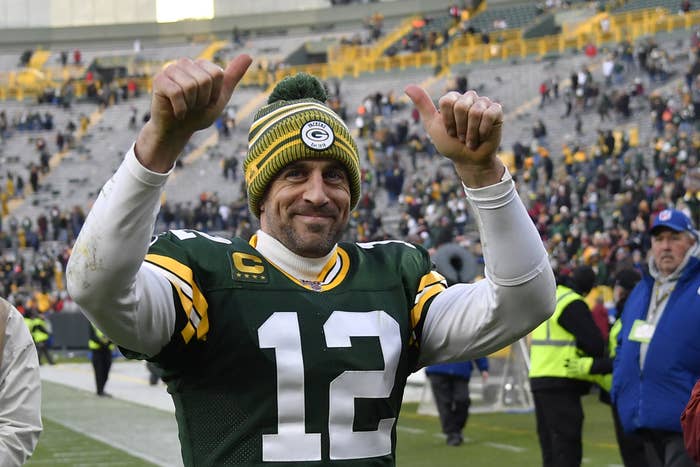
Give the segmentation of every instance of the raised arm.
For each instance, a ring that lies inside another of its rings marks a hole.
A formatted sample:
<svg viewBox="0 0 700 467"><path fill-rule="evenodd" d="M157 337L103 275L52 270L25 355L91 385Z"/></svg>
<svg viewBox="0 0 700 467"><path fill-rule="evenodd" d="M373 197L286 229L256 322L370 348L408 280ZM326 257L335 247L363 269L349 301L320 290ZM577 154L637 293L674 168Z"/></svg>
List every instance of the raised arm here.
<svg viewBox="0 0 700 467"><path fill-rule="evenodd" d="M438 295L431 304L426 317L422 335L420 365L453 360L465 360L488 354L513 342L533 329L553 313L555 302L555 282L545 249L536 230L516 192L512 178L496 154L501 141L503 114L501 105L470 90L464 94L449 92L440 99L438 110L424 89L410 85L405 91L419 110L425 129L439 153L453 161L456 171L463 182L467 198L479 229L485 262L485 279L474 284L456 284Z"/></svg>
<svg viewBox="0 0 700 467"><path fill-rule="evenodd" d="M240 55L230 62L225 70L208 61L183 58L165 69L154 78L150 120L144 125L137 138L135 150L138 159L144 167L154 172L165 173L170 170L194 132L209 127L221 113L229 101L236 86L251 63L251 58L247 55Z"/></svg>
<svg viewBox="0 0 700 467"><path fill-rule="evenodd" d="M163 186L177 158L194 132L212 124L228 102L236 85L250 65L250 56L243 55L234 59L225 70L209 62L181 59L160 72L155 78L151 106L151 118L140 131L134 147L127 152L124 162L103 188L88 217L74 246L67 270L68 291L92 322L115 342L131 350L151 356L156 354L168 341L173 332L175 319L171 286L163 277L142 266L153 231Z"/></svg>

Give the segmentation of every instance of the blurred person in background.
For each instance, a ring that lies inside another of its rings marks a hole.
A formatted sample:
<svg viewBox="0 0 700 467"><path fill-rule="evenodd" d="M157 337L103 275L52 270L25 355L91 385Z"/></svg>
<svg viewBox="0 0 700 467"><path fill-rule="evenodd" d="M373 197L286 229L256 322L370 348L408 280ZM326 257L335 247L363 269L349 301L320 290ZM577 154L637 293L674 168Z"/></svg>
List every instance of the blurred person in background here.
<svg viewBox="0 0 700 467"><path fill-rule="evenodd" d="M485 386L488 378L489 365L486 356L471 361L448 363L433 365L426 368L426 374L430 382L439 415L443 433L446 435L446 443L451 446L460 446L463 442L463 431L467 422L471 402L469 386L472 371L475 364L480 372Z"/></svg>
<svg viewBox="0 0 700 467"><path fill-rule="evenodd" d="M588 370L572 372L566 364L578 356L601 357L605 355L605 341L584 298L595 285L595 273L590 266L579 266L568 275L559 274L556 292L556 307L553 316L533 331L530 352L530 385L534 401L538 436L541 449L543 467L568 467L579 466L582 461L582 432L584 415L581 398L591 390L591 377L583 376Z"/></svg>
<svg viewBox="0 0 700 467"><path fill-rule="evenodd" d="M619 335L622 325L620 317L626 301L629 295L641 278L640 273L633 269L622 269L616 274L613 289L613 294L615 302L614 315L614 322L609 330L608 356L598 358L578 356L572 358L565 364L573 377L592 377L601 387L600 400L605 403L611 405L616 437L623 462L626 467L646 467L650 465L645 457L643 439L637 433L625 433L620 422L616 407L612 403L609 393L612 387L613 360L616 354Z"/></svg>
<svg viewBox="0 0 700 467"><path fill-rule="evenodd" d="M100 397L113 397L104 390L108 378L113 359L112 354L115 347L111 340L95 326L90 323L88 346L91 352L91 360L94 371L96 386L96 394Z"/></svg>
<svg viewBox="0 0 700 467"><path fill-rule="evenodd" d="M685 446L688 453L693 460L700 465L700 380L698 380L693 388L690 399L681 417Z"/></svg>
<svg viewBox="0 0 700 467"><path fill-rule="evenodd" d="M28 304L25 310L24 317L24 321L29 330L34 342L38 356L40 365L42 364L42 355L50 365L54 365L54 360L50 351L51 326L49 321L45 320L31 304Z"/></svg>

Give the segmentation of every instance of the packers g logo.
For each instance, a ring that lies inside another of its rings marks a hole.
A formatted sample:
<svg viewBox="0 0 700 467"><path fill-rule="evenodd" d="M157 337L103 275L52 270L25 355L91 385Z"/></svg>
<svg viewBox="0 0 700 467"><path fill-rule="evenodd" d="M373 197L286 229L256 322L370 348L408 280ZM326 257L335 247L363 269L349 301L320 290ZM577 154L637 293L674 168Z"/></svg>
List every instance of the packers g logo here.
<svg viewBox="0 0 700 467"><path fill-rule="evenodd" d="M313 120L306 123L301 130L301 137L303 142L309 147L315 150L324 150L330 147L334 141L334 134L332 128L325 123L317 120Z"/></svg>

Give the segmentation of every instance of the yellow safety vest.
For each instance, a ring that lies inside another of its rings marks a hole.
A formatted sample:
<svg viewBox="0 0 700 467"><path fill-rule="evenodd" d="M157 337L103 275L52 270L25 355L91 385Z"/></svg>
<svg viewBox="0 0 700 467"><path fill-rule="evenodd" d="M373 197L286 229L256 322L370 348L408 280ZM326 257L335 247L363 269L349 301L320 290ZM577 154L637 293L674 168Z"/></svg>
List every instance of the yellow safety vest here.
<svg viewBox="0 0 700 467"><path fill-rule="evenodd" d="M530 360L530 367L529 374L530 378L545 377L551 377L570 378L567 374L565 363L567 359L577 357L577 350L575 336L559 325L558 320L565 308L572 302L576 300L584 300L584 297L567 287L559 285L556 291L556 307L552 316L534 330L531 337ZM574 379L591 380L587 378L581 377Z"/></svg>
<svg viewBox="0 0 700 467"><path fill-rule="evenodd" d="M612 360L616 354L617 338L622 328L622 324L619 318L613 325L610 330L609 337L609 355ZM599 386L606 391L610 392L612 385L612 373L608 374L594 375L592 376L596 376L596 381Z"/></svg>
<svg viewBox="0 0 700 467"><path fill-rule="evenodd" d="M91 338L88 343L89 349L94 350L104 349L105 347L111 350L114 348L114 345L105 334L101 332L98 328L93 325L92 326L99 341L97 341Z"/></svg>
<svg viewBox="0 0 700 467"><path fill-rule="evenodd" d="M40 318L29 318L25 317L24 320L29 330L34 342L37 343L45 342L49 339L50 335L44 331L46 324L44 320Z"/></svg>

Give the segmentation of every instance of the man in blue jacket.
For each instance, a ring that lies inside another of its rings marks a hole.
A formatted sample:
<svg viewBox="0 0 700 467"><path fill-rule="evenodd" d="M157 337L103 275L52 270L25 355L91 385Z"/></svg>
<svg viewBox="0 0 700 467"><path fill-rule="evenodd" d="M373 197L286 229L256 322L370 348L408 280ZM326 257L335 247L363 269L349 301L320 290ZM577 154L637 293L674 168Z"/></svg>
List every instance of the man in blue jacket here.
<svg viewBox="0 0 700 467"><path fill-rule="evenodd" d="M700 266L698 236L689 218L681 211L668 209L660 212L654 220L650 231L652 240L649 271L632 291L624 307L618 350L614 362L612 396L625 432L637 432L643 437L646 456L651 466L677 467L696 466L684 449L680 417L689 399L693 385L700 377L700 345L697 340L700 333Z"/></svg>
<svg viewBox="0 0 700 467"><path fill-rule="evenodd" d="M471 401L469 391L469 384L474 362L480 371L485 385L487 380L489 367L487 357L482 357L472 361L449 363L433 365L426 368L426 373L430 381L439 415L443 432L446 436L447 445L458 446L464 442L462 433L467 421Z"/></svg>

